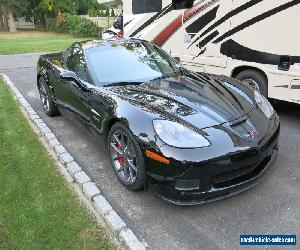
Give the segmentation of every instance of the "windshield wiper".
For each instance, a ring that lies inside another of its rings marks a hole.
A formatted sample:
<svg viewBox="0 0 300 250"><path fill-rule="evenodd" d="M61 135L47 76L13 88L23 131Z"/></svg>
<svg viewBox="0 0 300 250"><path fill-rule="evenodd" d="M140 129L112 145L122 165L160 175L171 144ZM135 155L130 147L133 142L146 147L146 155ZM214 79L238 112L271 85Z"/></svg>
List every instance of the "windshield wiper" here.
<svg viewBox="0 0 300 250"><path fill-rule="evenodd" d="M159 77L155 78L151 80L150 81L150 82L162 79L166 79L166 78L179 76L180 75L179 71L178 73L172 72L174 73L165 74Z"/></svg>
<svg viewBox="0 0 300 250"><path fill-rule="evenodd" d="M172 72L174 73L165 74L161 77L164 79L171 77L175 77L181 75L180 72Z"/></svg>
<svg viewBox="0 0 300 250"><path fill-rule="evenodd" d="M104 87L119 86L135 85L138 85L143 83L142 81L140 82L124 81L120 82L109 83L105 85L102 86Z"/></svg>

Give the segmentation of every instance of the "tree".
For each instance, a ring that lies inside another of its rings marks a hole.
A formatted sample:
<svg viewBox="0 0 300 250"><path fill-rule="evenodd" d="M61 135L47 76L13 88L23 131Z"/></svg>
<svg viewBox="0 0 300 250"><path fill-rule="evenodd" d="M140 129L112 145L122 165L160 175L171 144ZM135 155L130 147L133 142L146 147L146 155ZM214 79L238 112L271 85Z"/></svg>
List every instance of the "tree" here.
<svg viewBox="0 0 300 250"><path fill-rule="evenodd" d="M113 8L111 11L111 16L114 17L116 16Z"/></svg>
<svg viewBox="0 0 300 250"><path fill-rule="evenodd" d="M104 17L105 15L105 17L109 17L110 15L108 7L105 11Z"/></svg>
<svg viewBox="0 0 300 250"><path fill-rule="evenodd" d="M22 8L26 5L28 4L28 0L23 0L25 1L19 0L0 0L0 4L2 24L4 32L5 31L12 31L12 32L16 31L16 29L13 15L14 13L13 11L15 7Z"/></svg>
<svg viewBox="0 0 300 250"><path fill-rule="evenodd" d="M59 12L63 13L76 14L84 15L87 14L89 9L95 9L95 10L108 8L106 4L100 4L95 0L0 0L0 29L7 31L14 30L14 22L13 15L20 17L25 17L29 21L36 23L39 23L46 27L46 17L52 17L56 16Z"/></svg>
<svg viewBox="0 0 300 250"><path fill-rule="evenodd" d="M95 0L79 0L75 1L77 8L77 14L81 15L85 15L88 14L88 10L91 9L96 9L97 11L97 6L98 2Z"/></svg>

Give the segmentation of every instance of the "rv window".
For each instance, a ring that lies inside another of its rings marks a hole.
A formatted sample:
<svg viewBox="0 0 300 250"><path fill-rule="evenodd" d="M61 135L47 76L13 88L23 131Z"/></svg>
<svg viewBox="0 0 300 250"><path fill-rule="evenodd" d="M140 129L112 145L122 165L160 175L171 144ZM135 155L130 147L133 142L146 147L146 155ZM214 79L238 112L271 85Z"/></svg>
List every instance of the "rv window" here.
<svg viewBox="0 0 300 250"><path fill-rule="evenodd" d="M190 8L194 5L194 1L196 0L172 0L172 4L175 10L176 9L183 9Z"/></svg>
<svg viewBox="0 0 300 250"><path fill-rule="evenodd" d="M161 11L162 7L162 0L132 0L132 10L133 14L139 14L146 13L157 12Z"/></svg>

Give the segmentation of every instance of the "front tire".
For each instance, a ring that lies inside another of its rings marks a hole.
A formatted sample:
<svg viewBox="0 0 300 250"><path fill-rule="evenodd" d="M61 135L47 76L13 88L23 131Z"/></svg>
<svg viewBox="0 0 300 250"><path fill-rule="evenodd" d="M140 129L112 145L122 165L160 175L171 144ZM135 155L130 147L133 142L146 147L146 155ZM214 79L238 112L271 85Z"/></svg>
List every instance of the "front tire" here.
<svg viewBox="0 0 300 250"><path fill-rule="evenodd" d="M59 112L57 106L53 100L50 90L44 78L42 77L40 77L38 81L38 86L40 97L43 107L43 109L47 115L51 117L58 116L59 114Z"/></svg>
<svg viewBox="0 0 300 250"><path fill-rule="evenodd" d="M127 189L135 191L145 188L146 178L146 171L143 156L137 141L131 131L121 122L116 122L112 127L109 133L108 138L108 150L110 154L111 162L113 168L119 180Z"/></svg>
<svg viewBox="0 0 300 250"><path fill-rule="evenodd" d="M250 70L245 70L239 73L235 78L241 81L247 82L249 84L254 86L252 87L257 87L262 94L267 98L268 96L268 82L266 77L263 73L256 70L252 70L248 69Z"/></svg>

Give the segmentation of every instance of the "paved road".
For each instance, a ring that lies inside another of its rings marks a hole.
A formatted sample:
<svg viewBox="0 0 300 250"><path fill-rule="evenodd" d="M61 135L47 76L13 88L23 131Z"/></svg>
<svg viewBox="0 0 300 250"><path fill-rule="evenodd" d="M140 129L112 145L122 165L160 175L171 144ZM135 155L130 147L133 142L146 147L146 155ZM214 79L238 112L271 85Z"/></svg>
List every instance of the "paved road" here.
<svg viewBox="0 0 300 250"><path fill-rule="evenodd" d="M63 144L88 173L104 195L138 236L148 244L150 249L210 249L214 250L221 249L239 249L239 234L267 234L277 233L296 234L300 237L300 125L300 106L281 102L276 107L281 119L282 127L279 156L274 166L261 184L253 189L228 199L204 205L191 207L176 207L160 200L147 191L133 192L127 190L121 186L114 175L106 152L101 145L90 138L87 133L63 117L51 118L44 116L36 87L36 62L38 54L27 54L29 55L5 56L0 56L0 72L6 73L33 107L47 124L52 129Z"/></svg>

